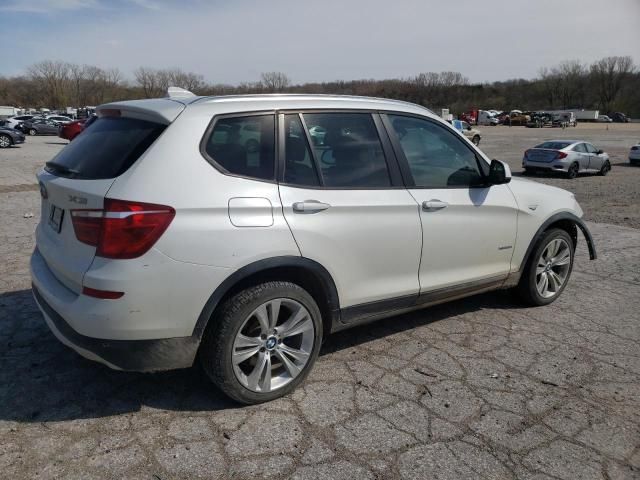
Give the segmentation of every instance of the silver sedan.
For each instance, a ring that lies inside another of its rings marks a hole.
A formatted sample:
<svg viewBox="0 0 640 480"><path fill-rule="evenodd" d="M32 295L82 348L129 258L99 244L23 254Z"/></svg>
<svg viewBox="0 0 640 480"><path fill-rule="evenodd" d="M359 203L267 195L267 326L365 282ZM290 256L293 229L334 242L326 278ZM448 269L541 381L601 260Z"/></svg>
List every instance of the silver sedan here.
<svg viewBox="0 0 640 480"><path fill-rule="evenodd" d="M608 154L602 150L597 148L590 143L579 140L549 140L525 151L522 164L525 174L540 172L562 172L572 179L577 177L579 173L597 173L604 176L611 170L611 166Z"/></svg>

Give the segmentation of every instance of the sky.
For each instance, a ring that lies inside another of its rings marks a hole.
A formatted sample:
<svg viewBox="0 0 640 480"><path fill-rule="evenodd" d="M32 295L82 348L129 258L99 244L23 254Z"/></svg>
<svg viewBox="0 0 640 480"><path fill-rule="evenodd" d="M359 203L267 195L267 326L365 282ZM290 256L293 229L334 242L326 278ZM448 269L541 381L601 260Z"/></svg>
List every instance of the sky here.
<svg viewBox="0 0 640 480"><path fill-rule="evenodd" d="M404 78L431 71L458 71L474 82L536 77L541 67L575 59L588 63L609 55L631 55L636 65L640 64L640 0L264 0L0 0L0 34L4 46L0 51L0 75L19 75L35 62L47 59L119 69L130 79L138 66L158 68L175 67L202 74L207 82L235 84L259 80L261 71L283 71L294 83L371 78Z"/></svg>

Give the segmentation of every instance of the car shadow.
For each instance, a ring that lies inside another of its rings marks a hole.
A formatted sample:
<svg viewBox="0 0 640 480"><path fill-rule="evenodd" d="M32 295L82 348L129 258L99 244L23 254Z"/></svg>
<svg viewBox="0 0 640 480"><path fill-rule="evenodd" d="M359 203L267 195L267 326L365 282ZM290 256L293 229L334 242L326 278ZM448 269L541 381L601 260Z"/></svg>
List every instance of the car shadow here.
<svg viewBox="0 0 640 480"><path fill-rule="evenodd" d="M13 421L25 423L53 422L100 418L152 409L175 411L215 411L240 407L212 385L197 363L191 368L159 373L138 373L115 371L98 363L87 360L59 342L48 329L32 297L30 289L0 294L0 421ZM518 304L506 292L493 292L390 318L337 333L328 337L321 350L322 356L457 315L487 308L517 308Z"/></svg>
<svg viewBox="0 0 640 480"><path fill-rule="evenodd" d="M69 144L69 142L44 142L45 144L52 145L63 145L65 146Z"/></svg>

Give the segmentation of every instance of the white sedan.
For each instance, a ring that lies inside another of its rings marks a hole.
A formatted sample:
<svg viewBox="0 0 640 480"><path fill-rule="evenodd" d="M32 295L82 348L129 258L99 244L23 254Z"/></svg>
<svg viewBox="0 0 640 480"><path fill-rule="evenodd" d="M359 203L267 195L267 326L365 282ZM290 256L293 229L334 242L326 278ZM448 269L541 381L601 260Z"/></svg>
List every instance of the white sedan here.
<svg viewBox="0 0 640 480"><path fill-rule="evenodd" d="M629 153L629 158L630 164L635 165L640 165L640 140L636 145L632 146Z"/></svg>

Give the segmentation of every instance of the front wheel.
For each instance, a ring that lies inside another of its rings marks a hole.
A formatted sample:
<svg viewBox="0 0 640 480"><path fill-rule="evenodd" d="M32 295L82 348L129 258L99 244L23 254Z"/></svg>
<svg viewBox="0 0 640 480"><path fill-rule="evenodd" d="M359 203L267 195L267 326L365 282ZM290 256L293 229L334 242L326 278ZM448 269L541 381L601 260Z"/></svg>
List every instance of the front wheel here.
<svg viewBox="0 0 640 480"><path fill-rule="evenodd" d="M279 398L294 390L307 376L318 356L323 334L321 315L314 298L298 285L289 282L275 281L261 284L242 291L226 301L207 327L199 353L200 360L208 377L226 394L240 403L255 404Z"/></svg>
<svg viewBox="0 0 640 480"><path fill-rule="evenodd" d="M574 242L565 230L553 229L545 233L530 256L517 288L520 297L527 305L540 306L550 304L558 298L566 286L572 270L574 258Z"/></svg>
<svg viewBox="0 0 640 480"><path fill-rule="evenodd" d="M7 148L11 146L12 142L11 138L7 135L0 135L0 148Z"/></svg>
<svg viewBox="0 0 640 480"><path fill-rule="evenodd" d="M32 128L33 129L29 129L28 132L29 135L34 136L37 134L37 130Z"/></svg>
<svg viewBox="0 0 640 480"><path fill-rule="evenodd" d="M480 136L476 135L472 138L472 143L477 146L479 145L480 141Z"/></svg>
<svg viewBox="0 0 640 480"><path fill-rule="evenodd" d="M611 169L611 165L609 161L608 160L604 162L599 173L602 176L606 176Z"/></svg>

